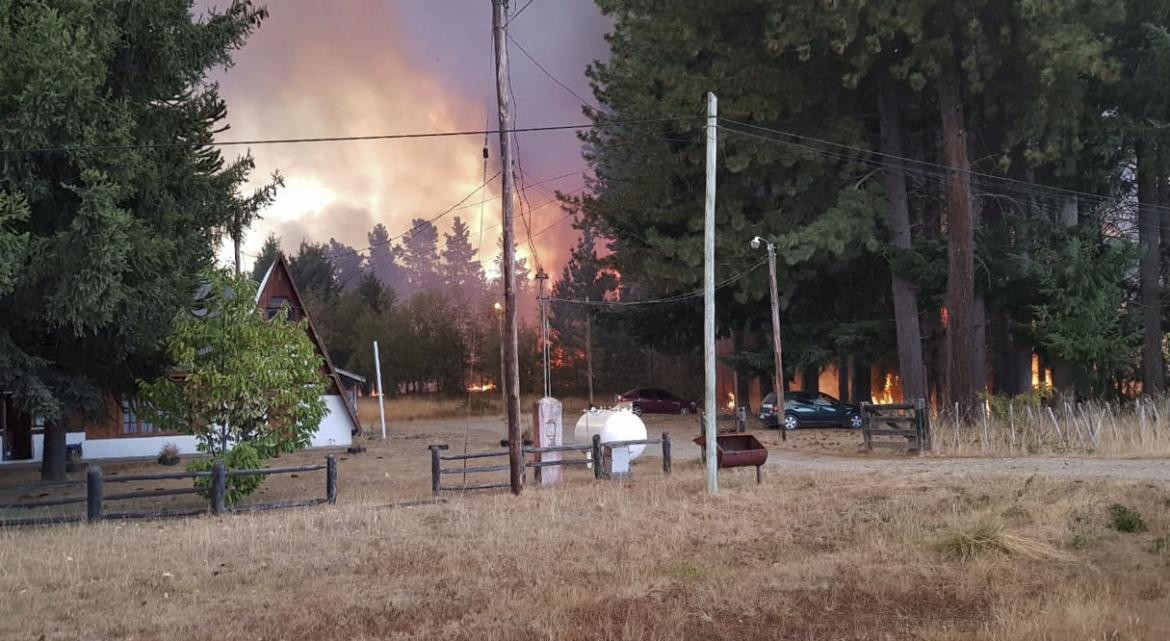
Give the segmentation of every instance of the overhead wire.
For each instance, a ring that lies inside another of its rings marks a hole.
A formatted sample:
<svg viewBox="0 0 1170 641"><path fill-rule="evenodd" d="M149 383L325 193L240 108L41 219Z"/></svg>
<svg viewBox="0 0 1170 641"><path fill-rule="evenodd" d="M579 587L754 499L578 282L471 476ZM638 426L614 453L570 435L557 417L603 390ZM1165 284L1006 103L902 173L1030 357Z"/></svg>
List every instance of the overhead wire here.
<svg viewBox="0 0 1170 641"><path fill-rule="evenodd" d="M719 128L732 133L807 151L830 157L884 167L880 159L891 159L903 164L902 171L907 175L929 180L945 180L950 176L960 173L970 176L977 187L990 192L995 188L1033 195L1042 194L1053 196L1074 197L1099 203L1115 203L1126 196L1111 196L1039 183L967 169L954 168L947 165L863 148L805 135L724 118L719 118L720 122L734 126ZM737 126L749 128L792 139L788 140L753 133L734 128ZM1147 206L1164 211L1170 211L1170 206L1152 205ZM830 151L814 145L836 149L841 151Z"/></svg>
<svg viewBox="0 0 1170 641"><path fill-rule="evenodd" d="M572 304L600 307L620 307L649 305L673 303L703 296L705 292L704 287L695 290L679 294L652 299L635 301L607 300L598 301L557 298L550 298L551 301ZM766 257L752 264L748 267L730 277L716 283L715 289L721 289L741 280L768 262Z"/></svg>
<svg viewBox="0 0 1170 641"><path fill-rule="evenodd" d="M614 121L524 127L520 128L397 133L343 136L268 138L222 141L151 143L133 143L106 145L64 145L28 148L0 148L0 155L11 155L49 153L78 153L137 150L142 149L167 149L188 147L193 148L272 145L277 144L300 144L400 140L474 136L501 134L531 133L616 127L636 125L701 120L703 115L667 117Z"/></svg>

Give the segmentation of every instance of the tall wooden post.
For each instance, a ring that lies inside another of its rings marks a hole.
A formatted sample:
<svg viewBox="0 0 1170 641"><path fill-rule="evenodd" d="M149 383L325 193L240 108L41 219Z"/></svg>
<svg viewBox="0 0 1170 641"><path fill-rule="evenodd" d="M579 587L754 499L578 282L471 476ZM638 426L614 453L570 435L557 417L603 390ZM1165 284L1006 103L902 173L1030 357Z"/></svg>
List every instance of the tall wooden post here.
<svg viewBox="0 0 1170 641"><path fill-rule="evenodd" d="M590 408L594 407L593 371L592 364L591 331L591 312L587 305L586 310L586 330L585 334L587 367L588 399Z"/></svg>
<svg viewBox="0 0 1170 641"><path fill-rule="evenodd" d="M771 242L767 242L767 249L769 272L769 286L771 302L771 312L772 332L774 347L774 365L775 369L774 388L776 399L773 408L778 416L778 428L782 440L787 441L787 431L784 425L784 382L779 314L776 261L774 246Z"/></svg>
<svg viewBox="0 0 1170 641"><path fill-rule="evenodd" d="M708 492L713 495L718 493L716 439L716 422L718 409L716 405L715 313L714 291L715 287L715 218L717 127L717 97L709 92L707 96L706 155L706 180L704 226L704 325L705 419L706 475Z"/></svg>
<svg viewBox="0 0 1170 641"><path fill-rule="evenodd" d="M524 467L520 419L518 356L517 342L518 336L515 290L515 242L513 224L513 203L514 181L512 166L511 116L508 83L509 78L505 24L508 0L492 0L492 22L495 59L502 183L501 194L502 209L504 316L505 327L506 411L508 427L510 480L512 494L520 494L523 482Z"/></svg>

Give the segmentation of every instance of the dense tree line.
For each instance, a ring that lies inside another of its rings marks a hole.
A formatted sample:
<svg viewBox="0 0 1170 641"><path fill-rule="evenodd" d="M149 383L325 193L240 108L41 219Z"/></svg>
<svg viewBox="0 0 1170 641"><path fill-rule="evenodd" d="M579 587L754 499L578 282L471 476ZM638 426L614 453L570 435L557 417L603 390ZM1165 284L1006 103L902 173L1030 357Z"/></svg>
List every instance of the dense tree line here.
<svg viewBox="0 0 1170 641"><path fill-rule="evenodd" d="M227 108L207 74L231 63L231 55L264 20L265 10L241 1L194 20L191 0L161 0L146 6L127 0L103 2L0 2L0 209L0 389L23 414L46 420L43 476L63 478L66 422L104 409L103 393L134 390L137 379L157 376L168 364L164 348L176 312L190 304L201 270L211 266L222 237L237 236L272 195L272 185L246 197L238 194L254 164L248 156L230 160L209 143L222 127Z"/></svg>
<svg viewBox="0 0 1170 641"><path fill-rule="evenodd" d="M657 122L599 127L583 137L595 176L595 194L575 202L590 225L612 240L608 264L621 273L624 293L661 296L700 286L704 171L703 98L708 90L720 96L717 279L734 275L759 261L746 241L757 234L774 241L779 255L787 376L805 368L849 363L866 378L871 363L897 366L906 394L970 406L984 389L1012 395L1032 389L1031 356L1037 352L1062 394L1099 396L1164 391L1162 278L1170 262L1170 153L1166 152L1170 1L1136 0L1034 2L925 0L854 3L761 0L656 2L649 0L597 0L612 21L611 58L588 69L601 110L587 110L598 124L653 119ZM745 348L736 355L740 368L767 371L767 280L758 269L718 292L719 329ZM627 326L648 342L694 350L700 306L686 301L633 315Z"/></svg>

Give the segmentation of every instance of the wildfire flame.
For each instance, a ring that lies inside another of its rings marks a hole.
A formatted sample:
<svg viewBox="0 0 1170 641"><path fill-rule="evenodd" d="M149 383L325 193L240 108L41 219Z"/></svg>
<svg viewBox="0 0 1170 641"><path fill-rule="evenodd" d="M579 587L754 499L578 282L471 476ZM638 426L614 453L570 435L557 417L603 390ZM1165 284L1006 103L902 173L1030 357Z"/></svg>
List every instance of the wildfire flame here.
<svg viewBox="0 0 1170 641"><path fill-rule="evenodd" d="M880 390L876 391L873 395L873 402L881 404L894 403L893 392L895 378L893 374L886 374Z"/></svg>
<svg viewBox="0 0 1170 641"><path fill-rule="evenodd" d="M467 391L472 392L485 392L490 391L496 389L495 384L491 383L484 383L486 384L474 385L470 385L467 387Z"/></svg>
<svg viewBox="0 0 1170 641"><path fill-rule="evenodd" d="M734 394L729 392L727 395L728 399L727 404L727 408L730 410L734 410L736 407L735 398Z"/></svg>

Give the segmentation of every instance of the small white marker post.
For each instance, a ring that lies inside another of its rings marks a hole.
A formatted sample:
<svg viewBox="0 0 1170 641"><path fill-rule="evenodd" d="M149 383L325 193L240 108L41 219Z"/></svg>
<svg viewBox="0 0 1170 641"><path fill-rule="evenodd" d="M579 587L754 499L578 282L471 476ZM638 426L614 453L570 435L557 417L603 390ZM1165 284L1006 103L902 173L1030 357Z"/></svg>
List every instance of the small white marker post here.
<svg viewBox="0 0 1170 641"><path fill-rule="evenodd" d="M377 341L373 341L373 349L375 361L377 388L377 393L379 404L379 409L382 437L383 441L387 438L382 381L380 366L379 350Z"/></svg>

